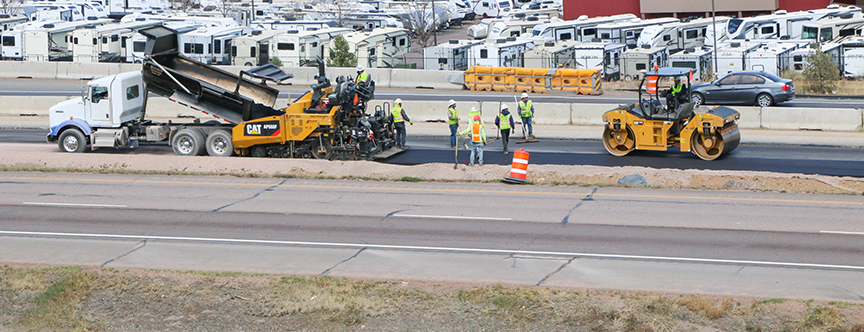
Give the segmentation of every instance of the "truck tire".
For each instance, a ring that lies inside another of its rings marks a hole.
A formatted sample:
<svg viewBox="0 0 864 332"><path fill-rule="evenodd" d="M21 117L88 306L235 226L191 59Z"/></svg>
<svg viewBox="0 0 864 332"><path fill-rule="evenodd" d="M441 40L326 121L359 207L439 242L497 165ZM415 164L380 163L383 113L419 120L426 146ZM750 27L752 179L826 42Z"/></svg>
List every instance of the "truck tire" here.
<svg viewBox="0 0 864 332"><path fill-rule="evenodd" d="M79 129L75 128L71 128L63 131L59 136L58 140L58 144L60 151L65 152L74 153L78 153L82 152L86 149L87 143L85 135Z"/></svg>
<svg viewBox="0 0 864 332"><path fill-rule="evenodd" d="M172 148L176 155L191 156L203 155L205 151L205 140L203 135L200 131L187 128L185 128L178 131L175 135L172 141Z"/></svg>
<svg viewBox="0 0 864 332"><path fill-rule="evenodd" d="M224 130L213 130L206 140L206 150L208 155L219 157L227 157L233 155L233 150L232 135Z"/></svg>

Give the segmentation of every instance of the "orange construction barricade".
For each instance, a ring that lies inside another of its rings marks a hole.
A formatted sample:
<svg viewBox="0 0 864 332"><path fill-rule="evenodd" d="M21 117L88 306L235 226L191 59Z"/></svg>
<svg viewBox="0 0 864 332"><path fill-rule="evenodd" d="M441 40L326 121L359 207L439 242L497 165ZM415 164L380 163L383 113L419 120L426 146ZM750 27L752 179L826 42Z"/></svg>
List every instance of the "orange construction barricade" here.
<svg viewBox="0 0 864 332"><path fill-rule="evenodd" d="M513 157L510 176L504 179L503 178L503 182L513 184L522 184L526 183L528 162L529 158L529 154L523 149L519 150L514 152Z"/></svg>

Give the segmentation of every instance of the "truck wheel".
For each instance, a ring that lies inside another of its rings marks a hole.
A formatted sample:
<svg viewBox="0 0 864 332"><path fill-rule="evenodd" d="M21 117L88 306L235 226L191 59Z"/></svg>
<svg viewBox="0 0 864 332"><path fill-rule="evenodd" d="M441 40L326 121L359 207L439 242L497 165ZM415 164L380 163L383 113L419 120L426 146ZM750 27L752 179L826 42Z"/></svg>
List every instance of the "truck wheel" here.
<svg viewBox="0 0 864 332"><path fill-rule="evenodd" d="M186 128L178 131L173 138L172 147L176 155L191 156L203 155L205 151L204 145L206 144L203 136L200 131L192 129Z"/></svg>
<svg viewBox="0 0 864 332"><path fill-rule="evenodd" d="M331 156L331 145L329 140L324 139L322 144L316 140L316 142L312 145L311 149L312 157L316 159L329 159Z"/></svg>
<svg viewBox="0 0 864 332"><path fill-rule="evenodd" d="M206 138L206 151L210 156L223 157L227 157L233 155L233 147L231 134L223 130L215 130Z"/></svg>
<svg viewBox="0 0 864 332"><path fill-rule="evenodd" d="M71 128L63 131L60 135L58 141L58 146L62 152L78 153L82 152L86 149L87 143L85 136L79 129Z"/></svg>

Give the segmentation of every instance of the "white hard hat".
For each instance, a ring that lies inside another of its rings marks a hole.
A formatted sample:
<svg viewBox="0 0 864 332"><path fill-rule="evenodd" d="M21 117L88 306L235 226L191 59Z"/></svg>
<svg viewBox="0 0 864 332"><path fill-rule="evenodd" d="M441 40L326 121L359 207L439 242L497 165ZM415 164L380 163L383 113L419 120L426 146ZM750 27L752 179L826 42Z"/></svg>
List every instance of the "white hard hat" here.
<svg viewBox="0 0 864 332"><path fill-rule="evenodd" d="M363 71L364 69L365 68L361 65L358 65L356 68L357 71Z"/></svg>
<svg viewBox="0 0 864 332"><path fill-rule="evenodd" d="M501 106L501 110L507 110L509 109L507 105L506 104L502 104Z"/></svg>
<svg viewBox="0 0 864 332"><path fill-rule="evenodd" d="M469 112L475 112L476 111L476 107L472 107Z"/></svg>
<svg viewBox="0 0 864 332"><path fill-rule="evenodd" d="M522 93L521 98L527 98L529 97L527 93Z"/></svg>
<svg viewBox="0 0 864 332"><path fill-rule="evenodd" d="M456 101L452 99L450 100L449 101L448 107L449 106L451 106L456 104Z"/></svg>
<svg viewBox="0 0 864 332"><path fill-rule="evenodd" d="M395 101L395 104L400 104L400 106L402 102L401 98L397 98Z"/></svg>

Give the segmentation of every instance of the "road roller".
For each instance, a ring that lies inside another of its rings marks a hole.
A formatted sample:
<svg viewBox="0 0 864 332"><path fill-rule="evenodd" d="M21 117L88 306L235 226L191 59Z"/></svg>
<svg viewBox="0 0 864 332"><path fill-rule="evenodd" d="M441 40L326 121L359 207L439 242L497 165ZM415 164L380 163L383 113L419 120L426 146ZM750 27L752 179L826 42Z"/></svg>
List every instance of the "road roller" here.
<svg viewBox="0 0 864 332"><path fill-rule="evenodd" d="M689 151L704 160L714 160L734 150L739 145L740 135L737 122L741 114L732 108L721 106L711 108L703 107L695 109L691 99L690 82L692 78L692 71L687 68L656 68L645 73L639 87L639 101L634 104L620 106L603 114L602 118L605 124L602 141L607 151L614 156L624 156L634 150L665 151L676 146L683 152Z"/></svg>

